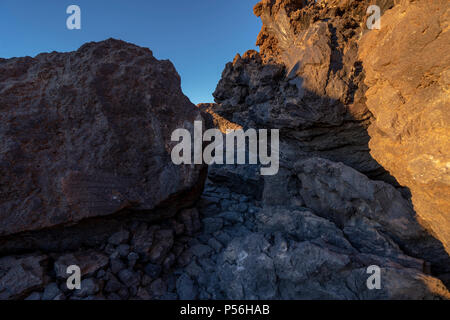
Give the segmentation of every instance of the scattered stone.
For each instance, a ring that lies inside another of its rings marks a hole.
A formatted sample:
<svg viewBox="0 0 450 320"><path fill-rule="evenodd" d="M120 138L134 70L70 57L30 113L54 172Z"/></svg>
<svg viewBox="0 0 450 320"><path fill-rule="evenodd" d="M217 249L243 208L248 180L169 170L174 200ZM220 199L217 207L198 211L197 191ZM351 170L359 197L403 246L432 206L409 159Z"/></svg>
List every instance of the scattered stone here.
<svg viewBox="0 0 450 320"><path fill-rule="evenodd" d="M0 63L0 83L1 127L7 129L0 131L0 157L2 179L9 182L2 186L2 201L0 205L0 237L17 233L76 223L84 219L115 214L127 207L149 211L170 200L164 211L164 216L175 214L178 208L192 205L200 195L203 182L203 165L189 166L174 166L170 156L172 147L171 136L175 129L183 128L194 134L194 120L202 120L200 110L182 93L179 76L170 60L157 60L150 50L119 40L109 39L104 41L86 43L75 52L39 54L35 57L2 59Z"/></svg>
<svg viewBox="0 0 450 320"><path fill-rule="evenodd" d="M212 248L206 245L200 244L198 244L193 246L189 249L192 251L193 255L197 256L199 258L205 257L210 255L212 252Z"/></svg>
<svg viewBox="0 0 450 320"><path fill-rule="evenodd" d="M153 263L161 263L169 252L173 245L174 241L173 230L158 230L155 235L155 243L152 248L149 254L149 261Z"/></svg>
<svg viewBox="0 0 450 320"><path fill-rule="evenodd" d="M126 244L122 244L117 247L117 252L119 253L120 257L124 258L127 257L130 251L130 246Z"/></svg>
<svg viewBox="0 0 450 320"><path fill-rule="evenodd" d="M94 295L99 292L100 289L98 284L97 281L92 278L88 278L81 281L81 289L78 290L74 290L74 294L78 297L80 297L84 298L89 296Z"/></svg>
<svg viewBox="0 0 450 320"><path fill-rule="evenodd" d="M105 292L109 293L116 292L122 287L122 285L119 281L114 275L110 274L109 278L104 288Z"/></svg>
<svg viewBox="0 0 450 320"><path fill-rule="evenodd" d="M113 259L111 259L110 266L111 266L111 270L114 274L118 274L121 270L126 269L126 265L125 264L121 259L117 258Z"/></svg>
<svg viewBox="0 0 450 320"><path fill-rule="evenodd" d="M220 252L220 251L223 247L221 243L214 238L210 238L208 242L208 245L216 251L216 253Z"/></svg>
<svg viewBox="0 0 450 320"><path fill-rule="evenodd" d="M96 277L97 279L101 279L105 277L106 275L106 271L102 269L98 271Z"/></svg>
<svg viewBox="0 0 450 320"><path fill-rule="evenodd" d="M221 229L223 226L223 221L221 218L217 218L209 217L211 218L207 218L203 219L204 231L207 234L211 234L217 231L221 230Z"/></svg>
<svg viewBox="0 0 450 320"><path fill-rule="evenodd" d="M152 296L157 296L155 297L163 296L167 291L167 287L165 283L162 279L155 279L157 280L153 281L149 287L149 292L150 292Z"/></svg>

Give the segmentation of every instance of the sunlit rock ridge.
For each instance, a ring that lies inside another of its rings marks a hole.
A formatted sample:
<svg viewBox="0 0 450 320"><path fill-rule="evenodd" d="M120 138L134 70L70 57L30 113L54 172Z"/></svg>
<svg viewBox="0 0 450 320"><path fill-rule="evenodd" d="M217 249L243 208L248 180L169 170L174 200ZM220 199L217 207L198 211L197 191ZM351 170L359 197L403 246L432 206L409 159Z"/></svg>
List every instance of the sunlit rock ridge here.
<svg viewBox="0 0 450 320"><path fill-rule="evenodd" d="M157 61L149 50L115 39L85 45L75 52L42 54L34 58L0 59L0 119L1 125L0 171L3 177L0 192L0 299L58 300L113 299L450 299L449 216L449 102L449 1L370 0L263 0L255 6L254 13L264 22L256 41L260 52L252 50L239 54L226 65L214 94L216 103L195 106L181 93L179 77L170 61ZM194 120L203 120L205 128L232 129L280 129L280 170L275 176L261 176L259 165L174 165L170 158L170 134L176 127L192 131ZM66 285L68 265L79 265L82 273L82 290L70 291ZM377 4L381 11L381 29L368 30L366 23L368 6ZM380 290L367 287L368 266L379 266L381 274Z"/></svg>

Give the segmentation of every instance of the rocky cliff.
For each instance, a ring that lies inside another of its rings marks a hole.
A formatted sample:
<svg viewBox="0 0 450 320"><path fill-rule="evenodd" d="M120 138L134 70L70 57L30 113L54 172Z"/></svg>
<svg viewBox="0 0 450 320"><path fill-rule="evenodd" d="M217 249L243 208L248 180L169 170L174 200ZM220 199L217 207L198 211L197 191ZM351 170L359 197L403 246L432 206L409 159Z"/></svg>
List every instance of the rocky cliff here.
<svg viewBox="0 0 450 320"><path fill-rule="evenodd" d="M0 192L0 236L72 223L88 218L112 214L124 209L143 211L153 209L170 199L175 203L179 202L183 193L191 190L198 181L201 167L176 167L170 159L171 144L171 133L177 128L187 127L192 131L193 121L201 119L199 112L181 92L179 77L170 61L157 61L149 50L114 40L108 40L101 43L91 43L83 46L76 52L64 54L54 53L38 55L34 58L20 58L0 61L1 149L0 157L2 181Z"/></svg>
<svg viewBox="0 0 450 320"><path fill-rule="evenodd" d="M175 166L171 159L172 142L171 135L175 129L184 128L193 133L194 120L202 120L199 110L181 92L179 76L170 62L155 59L150 50L117 40L110 39L102 42L85 44L76 52L40 54L34 58L0 59L0 171L2 178L0 190L0 256L0 299L24 298L33 290L46 288L43 297L64 299L70 293L66 287L62 292L56 283L67 276L66 270L69 265L79 265L84 277L95 275L100 269L108 280L114 276L104 269L109 266L122 281L135 284L131 294L137 295L136 279L143 278L126 270L143 257L141 269L170 269L175 259L174 249L179 255L183 250L183 244L176 241L175 237L190 234L199 228L198 213L192 208L202 191L207 169L203 165ZM73 296L81 298L103 291L105 281L87 278L82 291ZM120 297L126 299L131 295L125 286Z"/></svg>
<svg viewBox="0 0 450 320"><path fill-rule="evenodd" d="M0 299L440 299L450 299L450 282L448 186L448 78L448 2L438 0L431 5L426 1L264 0L255 6L254 12L264 24L257 40L261 52L248 51L227 64L214 94L217 103L193 106L179 89L179 78L169 61L157 61L148 50L115 40L85 45L76 52L64 54L52 53L30 58L0 60L1 171L9 180L2 183L0 209ZM203 118L206 127L218 127L224 134L228 128L280 129L280 172L274 176L260 176L259 165L209 165L207 177L203 166L174 166L170 160L170 130L183 127L192 130L193 120ZM81 290L67 290L65 269L72 264L80 265L83 278ZM380 30L366 30L367 6L377 3L382 13ZM366 284L369 265L381 267L381 289L371 290Z"/></svg>

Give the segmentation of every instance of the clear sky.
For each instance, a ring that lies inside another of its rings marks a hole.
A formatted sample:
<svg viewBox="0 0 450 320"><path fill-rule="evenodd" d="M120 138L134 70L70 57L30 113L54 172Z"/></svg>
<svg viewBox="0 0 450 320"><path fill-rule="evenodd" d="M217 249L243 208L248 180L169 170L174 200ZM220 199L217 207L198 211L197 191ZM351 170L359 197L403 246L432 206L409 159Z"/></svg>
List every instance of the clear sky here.
<svg viewBox="0 0 450 320"><path fill-rule="evenodd" d="M100 41L111 37L121 39L142 46L150 48L157 59L171 59L181 77L183 91L194 103L214 101L212 95L226 63L233 60L236 53L243 53L249 49L255 49L256 38L261 26L260 18L254 17L252 8L259 0L70 0L0 0L0 57L5 58L25 56L34 56L41 52L62 51L72 51L78 49L83 43L91 41ZM66 21L69 16L66 12L67 7L72 4L81 7L81 30L67 30Z"/></svg>

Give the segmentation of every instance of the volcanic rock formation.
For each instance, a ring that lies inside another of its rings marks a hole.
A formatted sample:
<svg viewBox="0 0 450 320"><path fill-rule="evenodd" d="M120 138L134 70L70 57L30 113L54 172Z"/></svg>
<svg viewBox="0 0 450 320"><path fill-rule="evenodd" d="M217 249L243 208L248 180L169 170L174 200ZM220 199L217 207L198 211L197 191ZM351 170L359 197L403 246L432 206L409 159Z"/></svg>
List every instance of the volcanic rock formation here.
<svg viewBox="0 0 450 320"><path fill-rule="evenodd" d="M412 194L412 201L423 225L441 241L450 253L450 115L449 111L450 101L450 7L448 1L404 1L382 16L382 29L377 32L369 32L362 38L360 56L366 73L365 82L368 88L365 94L367 100L366 104L375 119L369 128L371 155L403 185L408 187Z"/></svg>
<svg viewBox="0 0 450 320"><path fill-rule="evenodd" d="M262 0L253 11L264 22L257 41L261 52L250 50L227 64L214 94L216 104L192 105L180 91L179 78L169 61L157 61L148 50L115 40L86 44L76 52L43 54L33 58L0 60L0 117L2 142L0 168L3 177L0 195L0 299L323 299L449 299L450 274L448 184L448 113L448 1L369 0ZM203 166L175 166L170 162L171 133L174 128L192 129L193 120L204 118L206 128L217 127L225 134L227 129L280 129L280 171L275 176L260 176L259 165L210 165L206 178ZM73 263L81 267L83 289L72 291L66 287L66 268ZM377 4L382 10L381 30L366 30L367 6ZM381 269L381 288L373 290L367 286L369 265Z"/></svg>
<svg viewBox="0 0 450 320"><path fill-rule="evenodd" d="M193 200L186 196L199 181L201 166L189 167L175 166L170 159L171 133L177 128L186 128L192 131L193 121L201 119L198 109L181 93L179 77L170 61L157 61L149 50L115 40L109 40L99 43L90 43L82 46L77 52L41 54L34 58L18 58L0 61L0 104L1 108L0 155L0 173L2 177L0 192L0 236L76 222L86 218L109 215L126 208L140 211L151 210L167 202L171 207L164 214L169 216L181 207L191 205Z"/></svg>

